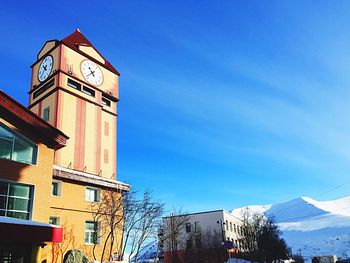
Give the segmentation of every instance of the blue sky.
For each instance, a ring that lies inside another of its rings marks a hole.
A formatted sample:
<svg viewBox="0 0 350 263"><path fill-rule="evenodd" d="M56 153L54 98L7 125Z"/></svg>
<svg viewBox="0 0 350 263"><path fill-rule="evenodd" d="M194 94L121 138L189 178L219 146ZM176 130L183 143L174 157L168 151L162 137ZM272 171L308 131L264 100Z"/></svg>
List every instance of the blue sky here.
<svg viewBox="0 0 350 263"><path fill-rule="evenodd" d="M141 190L151 188L156 197L166 202L168 209L175 207L188 211L227 209L252 204L265 204L288 200L300 196L307 196L323 200L341 197L350 192L350 2L346 1L146 1L114 1L6 1L0 10L0 75L0 88L27 106L30 81L30 67L44 42L50 39L62 39L79 27L83 33L108 60L121 72L118 129L118 179L131 183L134 188Z"/></svg>

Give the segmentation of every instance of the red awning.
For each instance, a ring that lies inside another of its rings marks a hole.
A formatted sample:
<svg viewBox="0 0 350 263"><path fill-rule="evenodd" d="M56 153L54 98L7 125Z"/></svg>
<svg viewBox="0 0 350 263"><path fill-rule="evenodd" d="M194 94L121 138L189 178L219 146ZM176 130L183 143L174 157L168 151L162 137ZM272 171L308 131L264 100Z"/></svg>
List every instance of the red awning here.
<svg viewBox="0 0 350 263"><path fill-rule="evenodd" d="M1 236L4 240L9 241L32 242L51 242L58 243L62 242L62 238L63 228L59 227L48 224L32 221L13 218L5 217L0 216L0 230Z"/></svg>

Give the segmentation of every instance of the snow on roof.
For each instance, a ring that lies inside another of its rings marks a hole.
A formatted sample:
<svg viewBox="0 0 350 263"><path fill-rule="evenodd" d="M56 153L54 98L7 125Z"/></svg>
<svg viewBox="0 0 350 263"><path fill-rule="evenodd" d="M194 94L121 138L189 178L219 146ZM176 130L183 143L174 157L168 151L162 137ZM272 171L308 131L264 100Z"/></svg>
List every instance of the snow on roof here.
<svg viewBox="0 0 350 263"><path fill-rule="evenodd" d="M94 181L104 182L108 184L116 186L121 188L124 190L129 191L130 189L130 185L122 182L111 179L106 178L92 174L71 169L62 167L57 165L54 165L53 168L55 170L65 172L70 174L77 175L83 178L95 180Z"/></svg>
<svg viewBox="0 0 350 263"><path fill-rule="evenodd" d="M21 219L9 217L0 216L0 224L13 224L24 225L33 226L50 227L58 227L60 226L56 226L45 223L33 221Z"/></svg>

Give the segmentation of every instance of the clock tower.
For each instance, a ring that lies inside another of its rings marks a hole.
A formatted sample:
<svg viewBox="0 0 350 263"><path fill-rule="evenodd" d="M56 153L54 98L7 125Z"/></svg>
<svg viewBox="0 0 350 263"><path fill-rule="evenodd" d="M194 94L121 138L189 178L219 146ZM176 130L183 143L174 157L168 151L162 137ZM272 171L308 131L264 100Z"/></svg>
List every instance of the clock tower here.
<svg viewBox="0 0 350 263"><path fill-rule="evenodd" d="M67 146L55 152L55 165L61 167L101 176L110 179L116 179L116 149L118 86L119 73L100 53L78 29L62 40L53 40L47 41L37 55L37 60L32 66L31 86L29 93L29 108L38 115L55 127L69 136Z"/></svg>

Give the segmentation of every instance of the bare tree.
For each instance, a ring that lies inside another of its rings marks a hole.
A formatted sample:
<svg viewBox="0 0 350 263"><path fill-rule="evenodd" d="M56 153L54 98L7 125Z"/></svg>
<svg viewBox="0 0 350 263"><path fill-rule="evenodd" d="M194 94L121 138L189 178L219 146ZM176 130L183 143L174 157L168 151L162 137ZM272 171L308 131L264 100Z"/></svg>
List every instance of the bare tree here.
<svg viewBox="0 0 350 263"><path fill-rule="evenodd" d="M125 194L116 189L109 189L107 190L103 190L99 202L92 203L92 213L94 222L98 222L98 227L99 229L95 231L96 236L94 237L95 241L103 240L102 249L100 257L100 262L103 262L104 259L111 260L115 250L119 248L121 244L116 244L116 236L121 234L121 230L123 223L123 197ZM96 250L97 247L95 242L93 249L93 256L95 260L97 259Z"/></svg>
<svg viewBox="0 0 350 263"><path fill-rule="evenodd" d="M196 232L192 233L189 237L193 242L192 246L186 248L185 262L223 262L227 260L228 256L227 252L224 248L222 244L222 234L216 230L212 231L209 227L205 232Z"/></svg>
<svg viewBox="0 0 350 263"><path fill-rule="evenodd" d="M99 202L92 203L92 213L94 222L98 222L99 230L94 232L99 235L94 238L97 240L103 240L100 258L100 263L107 259L111 261L113 254L117 253L123 259L127 245L131 248L130 259L132 255L136 255L134 262L137 262L137 258L142 247L146 241L157 234L158 226L160 223L164 204L155 200L152 196L149 190L145 191L142 198L138 200L136 191L126 192L121 192L115 189L111 189L103 191ZM97 258L96 243L93 248L93 256L96 261ZM119 234L121 238L119 243L117 237Z"/></svg>
<svg viewBox="0 0 350 263"><path fill-rule="evenodd" d="M184 239L184 235L186 224L189 220L189 215L182 213L182 210L176 211L174 208L174 212L169 216L163 219L163 230L164 234L162 242L164 242L166 249L170 254L171 259L171 263L176 263L180 261L178 253L178 250L184 248L184 242L187 242Z"/></svg>
<svg viewBox="0 0 350 263"><path fill-rule="evenodd" d="M129 233L131 252L129 258L129 262L132 254L133 256L133 262L138 262L139 253L142 247L146 241L156 237L158 229L164 209L164 204L153 199L149 190L144 193L143 199L136 203L136 209L137 213L133 221L134 222L133 226L130 230Z"/></svg>
<svg viewBox="0 0 350 263"><path fill-rule="evenodd" d="M73 234L73 228L70 224L69 226L67 221L66 221L62 224L63 232L63 238L61 243L52 243L52 249L51 254L52 252L52 257L51 262L54 263L61 262L63 261L63 257L67 250L76 246L75 238Z"/></svg>

